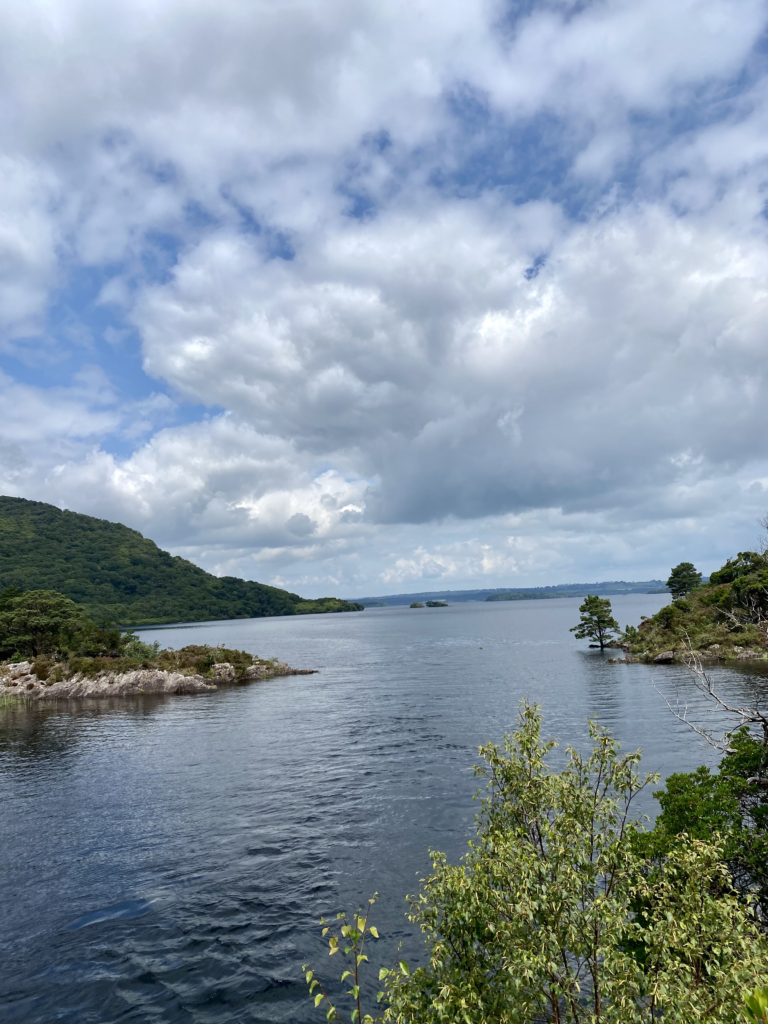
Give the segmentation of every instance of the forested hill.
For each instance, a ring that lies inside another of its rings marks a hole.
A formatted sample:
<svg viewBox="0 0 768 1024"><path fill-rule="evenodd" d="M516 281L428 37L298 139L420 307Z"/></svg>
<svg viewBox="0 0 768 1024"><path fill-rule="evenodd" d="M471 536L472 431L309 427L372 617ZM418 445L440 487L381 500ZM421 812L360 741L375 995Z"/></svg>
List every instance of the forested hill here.
<svg viewBox="0 0 768 1024"><path fill-rule="evenodd" d="M363 606L329 597L312 602L281 589L232 577L215 577L187 560L170 555L136 531L120 524L60 509L49 504L0 495L0 589L13 585L23 590L56 590L85 607L97 621L107 619L121 625L128 625L359 610Z"/></svg>

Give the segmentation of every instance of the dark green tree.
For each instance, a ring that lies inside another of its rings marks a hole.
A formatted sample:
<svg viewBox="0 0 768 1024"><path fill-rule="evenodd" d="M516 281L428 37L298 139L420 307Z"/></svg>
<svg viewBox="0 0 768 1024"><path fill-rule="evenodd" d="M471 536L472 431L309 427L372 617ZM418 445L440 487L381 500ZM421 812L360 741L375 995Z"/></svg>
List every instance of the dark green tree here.
<svg viewBox="0 0 768 1024"><path fill-rule="evenodd" d="M653 831L643 835L639 841L643 854L655 857L665 857L681 840L682 835L708 842L716 832L723 838L724 856L736 888L745 899L751 896L755 901L762 924L768 928L768 790L765 776L768 769L768 748L743 727L730 738L731 750L722 759L717 773L703 766L690 773L677 773L667 777L665 789L654 793L662 807Z"/></svg>
<svg viewBox="0 0 768 1024"><path fill-rule="evenodd" d="M22 590L15 586L9 586L4 588L0 594L0 611L4 610L9 607L13 599L21 596L23 592Z"/></svg>
<svg viewBox="0 0 768 1024"><path fill-rule="evenodd" d="M682 598L692 590L700 585L702 580L702 574L696 570L695 566L690 562L682 562L671 570L671 574L666 584L671 593L674 598Z"/></svg>
<svg viewBox="0 0 768 1024"><path fill-rule="evenodd" d="M612 608L610 600L596 595L588 595L579 608L581 614L580 623L576 626L572 627L570 631L574 633L577 639L588 639L599 644L602 651L611 638L611 634L620 632L619 624L612 615Z"/></svg>
<svg viewBox="0 0 768 1024"><path fill-rule="evenodd" d="M117 653L120 646L120 633L118 629L105 625L100 627L86 616L82 608L56 591L36 590L12 597L0 607L0 657L5 658L18 654L30 658L64 656L73 653L89 656Z"/></svg>

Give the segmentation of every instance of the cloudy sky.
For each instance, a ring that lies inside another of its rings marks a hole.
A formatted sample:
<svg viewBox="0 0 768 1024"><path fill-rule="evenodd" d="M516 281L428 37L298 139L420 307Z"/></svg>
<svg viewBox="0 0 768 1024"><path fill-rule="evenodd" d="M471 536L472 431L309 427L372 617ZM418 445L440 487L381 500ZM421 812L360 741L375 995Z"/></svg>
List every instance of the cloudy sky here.
<svg viewBox="0 0 768 1024"><path fill-rule="evenodd" d="M757 0L112 0L7 0L0 13L0 394L0 491L127 523L211 571L274 583L312 597L650 577L687 558L707 572L758 537L757 517L768 509L768 7Z"/></svg>

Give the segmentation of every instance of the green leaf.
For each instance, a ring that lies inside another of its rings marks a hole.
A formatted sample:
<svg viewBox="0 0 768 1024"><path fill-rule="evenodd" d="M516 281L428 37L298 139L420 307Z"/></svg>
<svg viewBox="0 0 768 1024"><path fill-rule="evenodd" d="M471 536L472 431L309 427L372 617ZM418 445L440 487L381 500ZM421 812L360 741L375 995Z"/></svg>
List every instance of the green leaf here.
<svg viewBox="0 0 768 1024"><path fill-rule="evenodd" d="M315 1007L318 1007L320 1003L321 1003L323 998L323 994L322 993L318 993L314 998L314 1003Z"/></svg>
<svg viewBox="0 0 768 1024"><path fill-rule="evenodd" d="M365 932L365 925L366 923L364 918L358 916L357 923L357 927L360 932L363 933Z"/></svg>
<svg viewBox="0 0 768 1024"><path fill-rule="evenodd" d="M313 971L309 969L306 973L306 982L308 983L312 980L313 976Z"/></svg>
<svg viewBox="0 0 768 1024"><path fill-rule="evenodd" d="M345 970L341 976L341 982L344 982L347 978L352 976L352 972L349 970Z"/></svg>
<svg viewBox="0 0 768 1024"><path fill-rule="evenodd" d="M379 934L376 927L374 926L370 926L368 930L373 937L377 939L379 938Z"/></svg>
<svg viewBox="0 0 768 1024"><path fill-rule="evenodd" d="M406 962L401 960L399 962L399 966L401 973L405 976L409 976L410 972L408 966Z"/></svg>

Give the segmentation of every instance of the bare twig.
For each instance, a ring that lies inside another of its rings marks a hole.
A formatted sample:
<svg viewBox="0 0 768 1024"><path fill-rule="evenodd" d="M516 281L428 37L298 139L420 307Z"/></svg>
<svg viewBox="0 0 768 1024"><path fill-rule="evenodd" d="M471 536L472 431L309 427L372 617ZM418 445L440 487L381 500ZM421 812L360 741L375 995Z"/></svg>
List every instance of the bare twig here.
<svg viewBox="0 0 768 1024"><path fill-rule="evenodd" d="M699 655L693 650L690 640L686 635L686 652L684 663L693 677L696 687L713 707L708 708L708 713L721 712L736 719L736 724L721 735L717 736L688 719L688 701L682 701L678 692L674 705L660 689L654 680L653 686L663 698L673 715L703 738L710 745L726 753L734 753L736 749L732 746L731 738L740 728L759 726L762 731L763 746L768 747L768 714L762 712L759 707L743 706L732 706L717 693L711 678L704 669ZM763 781L749 780L753 784L764 785Z"/></svg>

